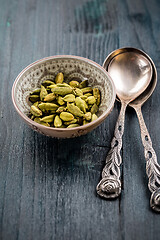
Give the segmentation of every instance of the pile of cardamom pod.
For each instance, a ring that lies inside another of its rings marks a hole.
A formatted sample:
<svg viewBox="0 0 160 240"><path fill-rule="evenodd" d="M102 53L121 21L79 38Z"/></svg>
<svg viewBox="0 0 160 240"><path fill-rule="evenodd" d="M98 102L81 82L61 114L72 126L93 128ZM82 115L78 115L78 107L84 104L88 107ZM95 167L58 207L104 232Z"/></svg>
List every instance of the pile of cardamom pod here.
<svg viewBox="0 0 160 240"><path fill-rule="evenodd" d="M49 127L64 128L71 128L86 124L98 118L96 114L98 110L98 106L100 105L101 97L99 89L88 86L88 80L83 80L85 81L80 82L73 80L68 84L64 82L64 77L63 73L58 73L53 81L47 80L42 83L41 88L34 91L30 94L29 99L33 104L30 109L30 118L34 121L38 123Z"/></svg>

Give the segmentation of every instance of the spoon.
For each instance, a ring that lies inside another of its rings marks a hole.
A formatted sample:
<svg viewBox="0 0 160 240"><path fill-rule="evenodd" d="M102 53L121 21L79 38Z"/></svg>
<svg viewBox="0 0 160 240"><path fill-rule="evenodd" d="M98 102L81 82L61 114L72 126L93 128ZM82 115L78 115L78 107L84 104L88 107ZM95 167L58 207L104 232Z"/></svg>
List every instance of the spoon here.
<svg viewBox="0 0 160 240"><path fill-rule="evenodd" d="M120 166L122 162L120 153L122 146L122 138L124 130L125 113L127 105L132 101L138 97L148 86L151 80L152 76L152 66L150 62L143 52L143 55L140 50L137 50L133 48L125 48L116 50L109 55L104 62L103 66L109 73L113 80L115 84L116 90L117 95L121 102L121 108L119 116L115 127L114 136L111 143L111 148L107 156L106 160L106 164L102 172L102 178L97 187L97 192L101 197L108 198L114 198L119 196L121 192L120 170Z"/></svg>
<svg viewBox="0 0 160 240"><path fill-rule="evenodd" d="M149 179L148 186L148 187L152 194L150 200L150 205L152 209L158 212L160 212L160 166L157 161L157 157L155 152L152 146L152 142L145 124L141 110L141 107L152 94L156 86L157 80L157 73L156 68L152 60L149 56L147 56L152 65L153 72L152 79L149 85L145 91L142 94L129 104L129 106L133 107L136 111L140 126L142 142L144 147L144 153L146 161L146 173Z"/></svg>

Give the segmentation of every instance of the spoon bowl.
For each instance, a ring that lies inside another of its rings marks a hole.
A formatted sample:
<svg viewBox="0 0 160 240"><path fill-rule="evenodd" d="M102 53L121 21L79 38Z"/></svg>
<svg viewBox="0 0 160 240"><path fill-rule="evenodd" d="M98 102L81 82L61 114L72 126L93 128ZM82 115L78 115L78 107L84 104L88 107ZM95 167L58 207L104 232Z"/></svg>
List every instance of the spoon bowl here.
<svg viewBox="0 0 160 240"><path fill-rule="evenodd" d="M113 80L115 84L116 90L117 95L121 100L130 102L131 101L132 101L142 93L146 89L149 84L152 77L152 67L150 62L146 56L142 54L141 50L139 50L132 48L125 48L123 49L119 49L110 54L105 62L103 66L109 73ZM117 53L116 55L114 54Z"/></svg>
<svg viewBox="0 0 160 240"><path fill-rule="evenodd" d="M152 68L152 78L148 86L145 91L141 94L135 99L131 102L130 101L129 106L133 107L139 105L141 106L147 101L154 91L157 84L157 71L155 65L152 60L148 55L147 57L151 64Z"/></svg>

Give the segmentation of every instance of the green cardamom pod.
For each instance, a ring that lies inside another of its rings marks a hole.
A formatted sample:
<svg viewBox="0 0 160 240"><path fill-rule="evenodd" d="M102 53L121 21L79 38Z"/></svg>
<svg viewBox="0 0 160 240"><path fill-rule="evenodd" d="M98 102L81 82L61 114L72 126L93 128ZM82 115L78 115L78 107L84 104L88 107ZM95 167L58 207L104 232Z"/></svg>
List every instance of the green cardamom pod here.
<svg viewBox="0 0 160 240"><path fill-rule="evenodd" d="M77 119L73 119L72 121L68 121L64 122L64 125L68 126L68 125L72 124L77 123Z"/></svg>
<svg viewBox="0 0 160 240"><path fill-rule="evenodd" d="M62 112L61 114L60 112L60 118L64 121L71 121L75 118L74 117L71 113L66 112Z"/></svg>
<svg viewBox="0 0 160 240"><path fill-rule="evenodd" d="M98 111L98 106L95 104L97 103L93 104L93 106L91 108L91 113L94 114Z"/></svg>
<svg viewBox="0 0 160 240"><path fill-rule="evenodd" d="M49 80L44 81L42 84L45 88L46 87L50 85L54 84L54 82Z"/></svg>
<svg viewBox="0 0 160 240"><path fill-rule="evenodd" d="M53 103L41 103L37 106L44 112L49 110L53 111L51 110L57 110L58 107L59 106Z"/></svg>
<svg viewBox="0 0 160 240"><path fill-rule="evenodd" d="M65 102L61 96L58 96L57 99L57 103L60 105L64 105L65 103Z"/></svg>
<svg viewBox="0 0 160 240"><path fill-rule="evenodd" d="M56 83L57 87L70 87L71 89L71 86L69 84L65 83L57 83L57 85Z"/></svg>
<svg viewBox="0 0 160 240"><path fill-rule="evenodd" d="M31 95L29 98L29 100L33 103L39 101L40 99L39 95Z"/></svg>
<svg viewBox="0 0 160 240"><path fill-rule="evenodd" d="M62 99L66 102L74 102L75 100L75 96L72 94L68 94Z"/></svg>
<svg viewBox="0 0 160 240"><path fill-rule="evenodd" d="M37 107L38 107L39 103L39 101L38 101L33 104L33 105Z"/></svg>
<svg viewBox="0 0 160 240"><path fill-rule="evenodd" d="M86 101L87 103L92 105L93 104L97 101L96 100L94 96L89 96Z"/></svg>
<svg viewBox="0 0 160 240"><path fill-rule="evenodd" d="M68 94L72 93L73 89L72 91L72 88L68 87L55 87L57 88L53 88L51 89L53 93L63 96L67 95Z"/></svg>
<svg viewBox="0 0 160 240"><path fill-rule="evenodd" d="M80 88L86 88L88 85L88 80L83 80L85 81L82 81L79 85Z"/></svg>
<svg viewBox="0 0 160 240"><path fill-rule="evenodd" d="M32 115L39 117L37 116L42 116L42 111L36 106L32 105L30 109L31 114L34 114Z"/></svg>
<svg viewBox="0 0 160 240"><path fill-rule="evenodd" d="M35 116L33 115L31 115L30 119L31 117L31 120L34 120Z"/></svg>
<svg viewBox="0 0 160 240"><path fill-rule="evenodd" d="M93 95L90 93L86 93L84 96L88 97Z"/></svg>
<svg viewBox="0 0 160 240"><path fill-rule="evenodd" d="M73 93L77 96L83 96L83 93L81 89L77 88L76 87L73 91Z"/></svg>
<svg viewBox="0 0 160 240"><path fill-rule="evenodd" d="M49 93L51 94L46 95L44 99L45 102L49 102L53 101L56 97L57 96L53 93Z"/></svg>
<svg viewBox="0 0 160 240"><path fill-rule="evenodd" d="M75 102L76 106L85 113L86 113L85 101L80 98L81 97L76 97Z"/></svg>
<svg viewBox="0 0 160 240"><path fill-rule="evenodd" d="M57 114L54 120L54 126L57 127L57 128L62 126L62 121L58 115Z"/></svg>
<svg viewBox="0 0 160 240"><path fill-rule="evenodd" d="M55 114L47 116L46 116L40 119L40 121L46 122L50 123L53 122Z"/></svg>
<svg viewBox="0 0 160 240"><path fill-rule="evenodd" d="M66 110L66 107L60 106L62 107L60 107L55 111L58 113L60 113Z"/></svg>
<svg viewBox="0 0 160 240"><path fill-rule="evenodd" d="M98 107L101 101L101 99L100 90L98 88L93 88L93 96L94 96L96 100L96 105L97 103Z"/></svg>
<svg viewBox="0 0 160 240"><path fill-rule="evenodd" d="M41 101L43 101L45 97L48 93L46 89L42 84L41 86L40 97Z"/></svg>
<svg viewBox="0 0 160 240"><path fill-rule="evenodd" d="M62 83L64 79L63 72L62 74L61 72L57 74L55 79L55 83Z"/></svg>
<svg viewBox="0 0 160 240"><path fill-rule="evenodd" d="M83 94L92 92L93 88L92 90L92 87L88 87L80 89L82 90Z"/></svg>
<svg viewBox="0 0 160 240"><path fill-rule="evenodd" d="M93 114L91 120L92 121L96 120L98 118L96 114Z"/></svg>
<svg viewBox="0 0 160 240"><path fill-rule="evenodd" d="M75 116L82 117L84 114L79 108L72 103L72 104L67 103L67 107L68 111L74 115Z"/></svg>
<svg viewBox="0 0 160 240"><path fill-rule="evenodd" d="M86 95L82 95L81 97L80 95L81 99L86 100L88 97Z"/></svg>
<svg viewBox="0 0 160 240"><path fill-rule="evenodd" d="M53 83L53 84L48 86L48 88L52 90L53 88L57 88L57 85Z"/></svg>
<svg viewBox="0 0 160 240"><path fill-rule="evenodd" d="M41 119L37 117L33 120L36 122L40 124L45 126L50 127L49 123L43 122L40 120Z"/></svg>
<svg viewBox="0 0 160 240"><path fill-rule="evenodd" d="M66 126L62 124L59 128L66 128Z"/></svg>
<svg viewBox="0 0 160 240"><path fill-rule="evenodd" d="M79 87L79 83L80 82L76 81L73 80L69 82L69 85L72 87L76 87L74 88Z"/></svg>
<svg viewBox="0 0 160 240"><path fill-rule="evenodd" d="M85 118L83 121L83 125L87 124L88 123L89 123Z"/></svg>
<svg viewBox="0 0 160 240"><path fill-rule="evenodd" d="M86 114L85 112L84 118L88 121L90 121L92 116L91 112L87 112Z"/></svg>
<svg viewBox="0 0 160 240"><path fill-rule="evenodd" d="M71 125L67 126L67 128L72 128L81 126L78 124L69 124Z"/></svg>
<svg viewBox="0 0 160 240"><path fill-rule="evenodd" d="M31 94L30 92L30 95L39 95L41 90L42 89L38 89L34 90Z"/></svg>

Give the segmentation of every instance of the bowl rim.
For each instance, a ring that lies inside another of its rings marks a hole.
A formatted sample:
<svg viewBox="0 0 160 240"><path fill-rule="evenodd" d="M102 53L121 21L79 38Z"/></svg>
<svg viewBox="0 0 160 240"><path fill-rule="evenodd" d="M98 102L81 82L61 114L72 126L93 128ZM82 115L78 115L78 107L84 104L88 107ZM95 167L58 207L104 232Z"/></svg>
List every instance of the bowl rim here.
<svg viewBox="0 0 160 240"><path fill-rule="evenodd" d="M104 67L103 67L97 63L87 58L81 57L82 56L68 55L55 55L51 56L45 57L35 61L28 65L19 73L14 82L12 88L11 93L12 97L12 101L15 108L19 115L29 123L29 124L37 126L37 128L44 127L42 128L54 131L53 130L60 132L65 131L67 132L75 130L83 130L93 125L94 125L100 121L101 122L107 117L112 110L116 99L116 92L114 83L112 79ZM113 92L112 93L112 98L110 103L106 111L95 120L91 122L81 126L72 128L62 128L48 127L35 122L35 121L32 120L20 110L16 103L15 98L15 92L16 86L21 76L29 69L33 66L39 63L43 62L47 60L56 59L62 59L64 58L81 60L94 66L97 67L106 75L110 82L111 83Z"/></svg>

